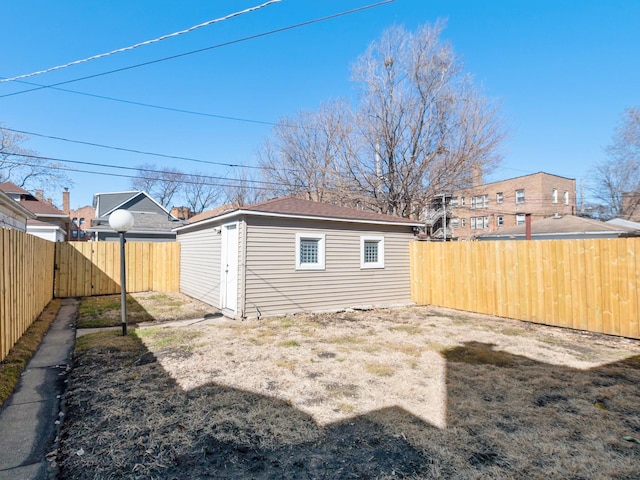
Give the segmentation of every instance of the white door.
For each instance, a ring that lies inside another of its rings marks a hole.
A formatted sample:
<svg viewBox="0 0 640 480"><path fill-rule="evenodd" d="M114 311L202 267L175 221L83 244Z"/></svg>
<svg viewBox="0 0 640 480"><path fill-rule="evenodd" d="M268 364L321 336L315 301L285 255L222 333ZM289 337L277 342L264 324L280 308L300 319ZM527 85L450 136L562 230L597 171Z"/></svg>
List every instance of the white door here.
<svg viewBox="0 0 640 480"><path fill-rule="evenodd" d="M221 296L221 308L231 311L235 313L237 309L238 265L238 225L235 223L222 226L221 251L221 286L220 290Z"/></svg>

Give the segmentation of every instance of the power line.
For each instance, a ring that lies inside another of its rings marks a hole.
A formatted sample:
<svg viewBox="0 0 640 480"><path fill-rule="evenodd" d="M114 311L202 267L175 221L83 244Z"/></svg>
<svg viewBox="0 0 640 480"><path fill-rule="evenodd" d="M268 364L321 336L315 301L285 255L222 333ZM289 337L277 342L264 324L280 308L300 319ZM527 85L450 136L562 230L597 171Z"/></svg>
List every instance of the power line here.
<svg viewBox="0 0 640 480"><path fill-rule="evenodd" d="M207 178L217 180L230 180L239 182L254 183L276 186L292 186L284 183L255 180L235 179L227 179L229 178L201 174L195 175L179 172L175 172L163 170L150 169L142 167L131 167L114 165L91 162L65 159L35 155L17 152L3 151L3 154L17 156L24 158L29 158L37 160L41 160L75 164L126 170L140 172L160 174L167 173L174 174L182 178L187 178L190 176L196 176L200 178ZM8 160L3 160L2 163L15 165L40 166L36 164L30 164L27 162L15 162ZM132 178L139 178L138 174ZM65 169L58 166L54 168ZM195 182L186 182L189 183L197 183Z"/></svg>
<svg viewBox="0 0 640 480"><path fill-rule="evenodd" d="M313 24L366 10L396 1L394 0L385 0L380 2L373 4L315 19L250 36L235 40L179 54L112 70L100 73L77 78L48 85L42 85L35 88L20 91L2 95L0 97L3 98L16 95L67 84L111 74L153 64L162 62L202 52L227 46L262 37Z"/></svg>
<svg viewBox="0 0 640 480"><path fill-rule="evenodd" d="M261 9L271 4L280 2L282 0L270 0L264 4L248 8L244 10L227 15L223 17L207 21L180 31L165 35L160 37L135 44L130 46L117 49L104 53L95 55L85 58L31 73L20 75L5 79L1 79L0 84L47 73L76 65L138 48L162 41L170 38L189 33L198 29L248 13Z"/></svg>
<svg viewBox="0 0 640 480"><path fill-rule="evenodd" d="M48 135L32 132L2 127L3 130L18 133L61 141L91 146L108 149L158 157L196 162L206 164L235 168L263 169L263 167L257 166L210 161L188 157L171 155L145 151L114 146L79 140L75 140L62 137Z"/></svg>

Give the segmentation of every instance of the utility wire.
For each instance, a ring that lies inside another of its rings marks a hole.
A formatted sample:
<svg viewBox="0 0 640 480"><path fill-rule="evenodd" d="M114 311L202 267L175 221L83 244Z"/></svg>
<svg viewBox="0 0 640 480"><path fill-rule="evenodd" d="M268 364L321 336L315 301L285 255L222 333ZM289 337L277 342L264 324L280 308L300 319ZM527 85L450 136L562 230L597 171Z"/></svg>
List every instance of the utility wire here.
<svg viewBox="0 0 640 480"><path fill-rule="evenodd" d="M265 3L237 12L190 27L186 29L169 34L153 39L142 42L126 47L121 48L104 53L95 55L82 59L70 62L65 64L52 67L42 70L5 79L0 80L0 83L4 83L43 74L73 66L138 48L163 41L164 40L192 32L198 29L258 10L270 5L282 1L280 0L270 0Z"/></svg>
<svg viewBox="0 0 640 480"><path fill-rule="evenodd" d="M16 156L24 158L74 164L109 168L157 174L168 173L178 176L182 178L187 178L192 175L186 173L152 169L141 167L130 167L91 162L48 157L16 152L8 152L4 151L3 154ZM194 176L216 180L227 180L240 182L253 183L276 186L293 186L285 183L254 180L237 179L199 174ZM22 162L6 160L2 160L2 164L7 164L33 166L40 166L26 162ZM57 165L56 168L62 168ZM133 177L139 177L137 175Z"/></svg>
<svg viewBox="0 0 640 480"><path fill-rule="evenodd" d="M189 161L219 166L240 168L257 169L261 170L265 168L258 166L240 164L234 164L204 160L188 157L171 155L151 152L108 145L84 141L71 139L32 132L2 127L2 130L10 131L10 132L45 138L72 143L85 145L126 152L172 159Z"/></svg>
<svg viewBox="0 0 640 480"><path fill-rule="evenodd" d="M121 68L109 71L60 82L48 85L44 85L34 88L6 94L0 96L2 98L58 86L76 82L136 68L166 61L230 45L262 37L313 24L358 12L393 2L394 0L385 0L380 2L373 4L319 18L258 34L227 42L183 53Z"/></svg>

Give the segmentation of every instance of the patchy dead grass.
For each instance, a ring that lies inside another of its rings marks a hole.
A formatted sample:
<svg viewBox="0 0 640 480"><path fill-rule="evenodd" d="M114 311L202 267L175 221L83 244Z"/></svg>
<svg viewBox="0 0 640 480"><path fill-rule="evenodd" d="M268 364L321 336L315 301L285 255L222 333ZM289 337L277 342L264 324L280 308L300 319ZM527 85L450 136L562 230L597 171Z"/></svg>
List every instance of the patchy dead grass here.
<svg viewBox="0 0 640 480"><path fill-rule="evenodd" d="M200 318L209 313L213 313L213 308L183 294L177 293L140 292L130 294L126 296L127 314L127 323L131 325L147 322L160 322L164 321ZM78 328L92 328L121 326L121 296L117 294L82 298L79 307Z"/></svg>
<svg viewBox="0 0 640 480"><path fill-rule="evenodd" d="M68 479L111 478L407 478L411 479L558 478L623 479L640 478L640 384L640 342L434 308L418 307L327 315L310 315L246 322L224 320L178 328L138 328L126 337L110 332L79 338L61 443L61 474Z"/></svg>

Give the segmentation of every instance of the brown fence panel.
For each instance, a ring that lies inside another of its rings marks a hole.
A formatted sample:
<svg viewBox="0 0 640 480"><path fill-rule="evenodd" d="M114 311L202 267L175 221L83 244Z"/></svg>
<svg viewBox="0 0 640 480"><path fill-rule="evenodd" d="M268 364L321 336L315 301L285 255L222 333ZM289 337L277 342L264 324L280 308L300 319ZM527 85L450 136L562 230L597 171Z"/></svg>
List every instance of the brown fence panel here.
<svg viewBox="0 0 640 480"><path fill-rule="evenodd" d="M11 229L0 228L0 360L4 359L12 347L38 316L53 297L53 269L54 247L53 243L19 231Z"/></svg>
<svg viewBox="0 0 640 480"><path fill-rule="evenodd" d="M449 243L427 242L413 242L411 248L411 280L413 301L422 305L430 304L444 307L519 319L551 325L635 338L640 338L639 314L640 300L640 238L620 239L590 239L535 241L456 242Z"/></svg>
<svg viewBox="0 0 640 480"><path fill-rule="evenodd" d="M120 293L120 242L69 242L71 243L56 243L56 256L55 297L91 296ZM180 245L176 242L126 242L125 249L127 292L158 291L175 292L179 291L179 277Z"/></svg>

